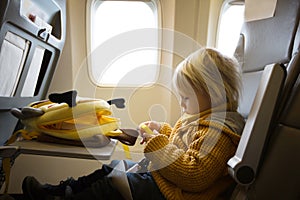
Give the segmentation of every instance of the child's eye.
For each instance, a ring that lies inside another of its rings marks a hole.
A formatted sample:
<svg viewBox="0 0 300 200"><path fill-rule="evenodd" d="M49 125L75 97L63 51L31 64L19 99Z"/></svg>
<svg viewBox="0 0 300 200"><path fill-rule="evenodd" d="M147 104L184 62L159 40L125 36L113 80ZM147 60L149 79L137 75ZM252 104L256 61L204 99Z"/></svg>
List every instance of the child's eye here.
<svg viewBox="0 0 300 200"><path fill-rule="evenodd" d="M190 98L186 97L182 97L181 96L182 100L186 101Z"/></svg>

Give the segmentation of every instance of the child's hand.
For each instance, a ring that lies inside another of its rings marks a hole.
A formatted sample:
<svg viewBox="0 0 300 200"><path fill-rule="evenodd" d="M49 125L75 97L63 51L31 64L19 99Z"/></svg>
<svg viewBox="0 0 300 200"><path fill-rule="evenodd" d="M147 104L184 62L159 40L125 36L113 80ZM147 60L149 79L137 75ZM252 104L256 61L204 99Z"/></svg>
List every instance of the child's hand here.
<svg viewBox="0 0 300 200"><path fill-rule="evenodd" d="M159 122L153 121L148 121L141 123L139 127L140 129L142 124L143 126L143 124L149 127L152 131L154 130L159 131L161 127L161 124ZM142 132L146 132L145 131L141 129L140 131Z"/></svg>
<svg viewBox="0 0 300 200"><path fill-rule="evenodd" d="M149 121L145 122L141 124L140 124L139 128L140 132L140 134L143 139L140 144L142 144L148 141L153 137L158 134L158 131L156 130L159 130L161 125L160 124L160 123L153 121Z"/></svg>

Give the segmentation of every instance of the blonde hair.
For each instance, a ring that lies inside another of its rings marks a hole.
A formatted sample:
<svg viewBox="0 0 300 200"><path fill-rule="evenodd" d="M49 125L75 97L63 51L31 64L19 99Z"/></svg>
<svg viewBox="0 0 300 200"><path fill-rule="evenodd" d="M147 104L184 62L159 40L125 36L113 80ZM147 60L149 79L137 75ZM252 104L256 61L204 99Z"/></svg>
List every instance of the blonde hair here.
<svg viewBox="0 0 300 200"><path fill-rule="evenodd" d="M228 57L213 49L209 48L201 48L189 56L178 65L175 72L173 79L174 84L177 89L183 91L187 90L187 88L192 87L195 93L199 93L199 92L208 94L211 100L211 105L212 107L227 103L228 109L234 111L238 108L238 102L240 94L241 82L240 72L238 63L236 59Z"/></svg>

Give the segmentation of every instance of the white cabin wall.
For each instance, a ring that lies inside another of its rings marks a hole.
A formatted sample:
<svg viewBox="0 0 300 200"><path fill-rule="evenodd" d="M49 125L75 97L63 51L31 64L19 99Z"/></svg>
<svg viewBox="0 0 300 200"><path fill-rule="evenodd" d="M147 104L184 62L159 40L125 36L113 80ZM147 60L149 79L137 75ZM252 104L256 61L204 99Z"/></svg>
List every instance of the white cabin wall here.
<svg viewBox="0 0 300 200"><path fill-rule="evenodd" d="M219 18L219 14L221 10L223 2L224 1L216 0L210 0L209 10L209 13L207 13L208 18L207 35L207 41L206 45L212 47L216 47L217 35ZM198 29L200 28L199 26ZM204 1L206 0L202 0Z"/></svg>
<svg viewBox="0 0 300 200"><path fill-rule="evenodd" d="M76 74L76 70L80 65L80 64L86 55L85 24L85 1L77 0L67 0L67 6L66 27L67 25L66 34L66 39L65 43L59 63L56 70L52 81L50 86L49 93L54 92L63 92L67 90L73 89L74 77L75 72Z"/></svg>

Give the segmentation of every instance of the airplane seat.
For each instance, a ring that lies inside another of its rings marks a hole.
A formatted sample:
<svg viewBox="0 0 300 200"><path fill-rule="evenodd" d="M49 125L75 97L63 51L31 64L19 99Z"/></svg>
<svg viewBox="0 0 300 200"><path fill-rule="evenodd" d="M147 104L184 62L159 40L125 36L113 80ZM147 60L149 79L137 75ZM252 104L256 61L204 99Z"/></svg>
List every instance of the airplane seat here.
<svg viewBox="0 0 300 200"><path fill-rule="evenodd" d="M1 131L0 136L0 189L3 184L4 180L8 178L8 173L3 173L2 162L8 169L10 164L12 166L14 159L18 156L19 146L4 146L6 142L12 135L19 123L17 119L9 112L13 108L21 108L32 102L41 100L46 98L49 86L64 45L66 34L66 2L62 0L38 1L40 0L1 0L0 3L0 127Z"/></svg>
<svg viewBox="0 0 300 200"><path fill-rule="evenodd" d="M249 199L263 199L267 198L274 199L299 199L300 197L299 183L300 175L299 169L300 165L300 160L298 159L300 156L300 126L299 122L300 116L300 78L299 74L300 70L299 40L300 34L300 26L298 30L294 44L293 56L287 67L287 75L283 87L283 92L278 103L278 109L275 109L275 114L273 122L271 125L269 133L270 135L269 140L265 149L265 155L263 155L263 160L260 167L259 172L253 184L248 187L247 195Z"/></svg>
<svg viewBox="0 0 300 200"><path fill-rule="evenodd" d="M300 30L299 26L300 8L300 2L297 0L278 0L277 2L274 16L270 18L253 21L245 22L242 28L239 42L236 49L236 54L242 68L242 74L244 87L239 110L247 120L241 138L236 154L228 162L228 166L229 172L236 181L237 186L230 199L300 199L300 191L298 187L300 161L297 159L300 155L300 126L299 122L300 116L300 93L299 88L300 80L299 73L300 69L299 50Z"/></svg>

